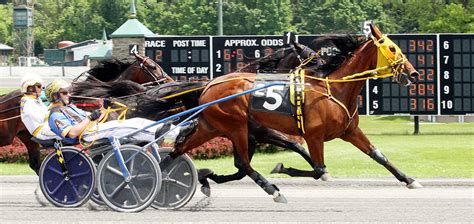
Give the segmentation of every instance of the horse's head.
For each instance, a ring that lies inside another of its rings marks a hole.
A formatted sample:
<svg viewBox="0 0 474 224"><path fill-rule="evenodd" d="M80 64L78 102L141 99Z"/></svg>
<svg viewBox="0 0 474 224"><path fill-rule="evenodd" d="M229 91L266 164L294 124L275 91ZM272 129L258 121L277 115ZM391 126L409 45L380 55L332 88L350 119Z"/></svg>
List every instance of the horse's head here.
<svg viewBox="0 0 474 224"><path fill-rule="evenodd" d="M279 66L284 65L292 64L288 62L290 61L284 61L287 60L292 60L297 63L295 67L298 66L311 70L314 70L319 67L323 63L322 59L318 53L312 49L305 45L297 43L293 40L290 40L290 46L292 49L294 54L290 54L279 63ZM297 59L296 61L294 60Z"/></svg>
<svg viewBox="0 0 474 224"><path fill-rule="evenodd" d="M384 74L393 74L393 80L403 85L407 86L415 82L415 77L419 75L419 74L412 64L410 63L397 45L385 35L383 35L377 27L371 25L372 40L377 48L377 63L376 68L379 69L379 73Z"/></svg>
<svg viewBox="0 0 474 224"><path fill-rule="evenodd" d="M166 82L170 82L174 81L157 63L148 57L144 56L142 56L136 52L133 52L134 55L139 66L143 72L147 77L142 79L143 80L141 83L151 82L155 83Z"/></svg>

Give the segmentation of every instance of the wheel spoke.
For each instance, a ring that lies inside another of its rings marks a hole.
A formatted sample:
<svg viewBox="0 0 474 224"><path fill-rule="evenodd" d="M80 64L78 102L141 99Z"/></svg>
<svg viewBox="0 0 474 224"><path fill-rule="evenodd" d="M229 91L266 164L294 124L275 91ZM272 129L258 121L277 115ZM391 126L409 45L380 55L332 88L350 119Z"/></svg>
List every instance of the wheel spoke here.
<svg viewBox="0 0 474 224"><path fill-rule="evenodd" d="M127 185L128 184L124 181L122 181L111 193L106 196L110 198L112 198L113 197Z"/></svg>
<svg viewBox="0 0 474 224"><path fill-rule="evenodd" d="M123 178L123 175L121 171L116 169L109 164L108 164L106 168L107 170L114 174L119 175L117 176L122 176Z"/></svg>
<svg viewBox="0 0 474 224"><path fill-rule="evenodd" d="M74 178L90 174L90 170L83 172L72 175L70 175L70 178Z"/></svg>
<svg viewBox="0 0 474 224"><path fill-rule="evenodd" d="M54 173L59 174L57 175L63 176L63 172L59 170L55 169L51 166L48 166L48 170L53 172Z"/></svg>
<svg viewBox="0 0 474 224"><path fill-rule="evenodd" d="M130 168L128 168L130 175L132 174L135 166L135 162L136 158L135 156L131 158L130 158L129 162L129 166L128 167Z"/></svg>
<svg viewBox="0 0 474 224"><path fill-rule="evenodd" d="M146 199L146 196L145 199L143 199L141 198L139 193L134 184L132 183L134 182L129 182L129 186L131 190L133 196L135 200L136 201L141 204L143 204Z"/></svg>
<svg viewBox="0 0 474 224"><path fill-rule="evenodd" d="M169 181L169 183L181 188L186 190L188 193L189 191L190 186L185 184L181 182L176 180L171 180L173 181Z"/></svg>
<svg viewBox="0 0 474 224"><path fill-rule="evenodd" d="M71 179L68 181L72 188L76 196L76 200L78 198L82 198L81 197L77 189L74 185Z"/></svg>
<svg viewBox="0 0 474 224"><path fill-rule="evenodd" d="M61 187L64 185L65 181L63 178L62 181L57 185L55 189L54 188L52 192L51 190L51 194L53 194L54 195L60 188Z"/></svg>
<svg viewBox="0 0 474 224"><path fill-rule="evenodd" d="M184 163L184 161L177 161L175 165L174 163L174 166L172 166L168 173L170 174L168 175L172 175L177 169L181 163Z"/></svg>
<svg viewBox="0 0 474 224"><path fill-rule="evenodd" d="M146 173L144 174L139 174L132 176L132 179L136 179L139 180L137 179L143 180L148 179L152 179L156 176L151 173Z"/></svg>

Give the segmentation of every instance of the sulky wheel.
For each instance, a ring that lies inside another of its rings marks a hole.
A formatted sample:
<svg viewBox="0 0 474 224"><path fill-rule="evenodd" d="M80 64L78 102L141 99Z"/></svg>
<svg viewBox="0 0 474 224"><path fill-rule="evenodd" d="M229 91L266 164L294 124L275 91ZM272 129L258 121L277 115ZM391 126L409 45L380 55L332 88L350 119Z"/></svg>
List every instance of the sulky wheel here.
<svg viewBox="0 0 474 224"><path fill-rule="evenodd" d="M161 173L160 168L156 160L148 153L143 151L140 147L133 145L122 145L120 150L131 177L128 183L123 176L121 169L117 161L114 151L109 152L101 161L98 167L97 176L98 184L97 188L100 196L107 206L116 211L125 212L138 212L148 207L156 197L161 187Z"/></svg>
<svg viewBox="0 0 474 224"><path fill-rule="evenodd" d="M196 190L197 184L197 172L192 160L185 154L177 158L164 170L162 170L162 178L163 176L162 186L160 192L151 206L157 209L177 209L182 207L190 201ZM160 148L159 151L160 157L163 158L171 152L173 148Z"/></svg>
<svg viewBox="0 0 474 224"><path fill-rule="evenodd" d="M63 171L57 157L56 152L50 153L44 160L41 166L39 176L40 186L43 193L47 200L56 206L61 207L77 207L85 203L91 196L95 187L96 178L95 177L96 170L95 166L89 157L79 150L73 147L62 147L61 149L64 160L64 164L69 174L63 176Z"/></svg>

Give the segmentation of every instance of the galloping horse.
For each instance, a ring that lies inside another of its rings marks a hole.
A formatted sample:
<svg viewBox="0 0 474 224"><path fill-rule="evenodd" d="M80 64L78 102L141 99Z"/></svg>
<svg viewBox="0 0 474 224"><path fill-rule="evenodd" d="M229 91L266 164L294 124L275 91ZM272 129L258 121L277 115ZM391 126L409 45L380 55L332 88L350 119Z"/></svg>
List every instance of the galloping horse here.
<svg viewBox="0 0 474 224"><path fill-rule="evenodd" d="M28 131L21 120L20 115L20 100L23 95L18 89L0 98L0 147L3 146L10 145L13 141L13 140L16 135L25 145L27 149L29 157L29 167L38 173L41 163L40 159L39 144L31 140L32 135ZM92 76L98 79L123 80L130 79L140 83L148 83L163 80L172 80L161 68L161 67L152 60L135 53L136 61L128 65L121 65L118 61L114 69L109 72L108 68L114 67L111 65L116 63L104 62L100 65L91 69ZM108 74L106 75L98 75L100 74Z"/></svg>
<svg viewBox="0 0 474 224"><path fill-rule="evenodd" d="M141 117L153 120L158 120L178 112L180 107L184 106L185 109L193 108L199 105L199 98L207 82L191 82L187 83L171 82L158 87L155 87L147 91L146 95L141 95L138 97L132 96L128 98L122 98L125 104L131 106L127 117ZM292 42L291 47L279 49L271 57L267 57L253 62L244 69L247 71L254 71L258 70L271 72L278 71L288 71L300 65L304 60L308 60L304 67L323 73L328 71L318 70L322 63L316 52L303 45ZM249 122L249 137L252 141L252 146L249 150L249 156L252 157L255 151L255 146L257 142L270 144L289 149L298 153L313 167L314 165L309 155L303 147L287 136L277 131L263 127L253 122ZM112 92L124 92L124 86L112 86L107 83L99 88L92 82L82 82L80 86L76 86L75 91L78 92L82 90L94 96L107 97L117 97L117 95L111 95ZM287 174L291 176L296 176L313 177L312 173L307 172L292 168L285 168L280 162L274 172ZM208 176L213 172L207 168L199 170L200 181L203 185L201 189L206 195L210 196L210 191L209 184L204 176ZM233 180L241 173L223 176L215 175L209 176L216 182L221 183ZM322 179L327 180L331 177L327 174ZM337 39L348 39L342 36Z"/></svg>
<svg viewBox="0 0 474 224"><path fill-rule="evenodd" d="M324 142L339 138L349 142L387 169L400 181L406 183L408 188L417 188L422 187L419 183L405 175L392 164L388 160L378 149L373 146L358 126L357 103L357 97L364 85L366 79L393 76L395 81L401 84L410 84L418 73L412 65L403 54L398 46L380 32L378 28L371 26L372 40L357 43L353 53L345 59L341 66L324 78L315 77L309 70L301 70L305 80L304 103L302 107L304 131L302 135L307 142L312 161L315 165L312 171L316 177L320 177L325 171L324 165ZM218 104L211 105L201 113L197 127L193 133L175 145L175 150L163 159L159 165L163 168L167 167L173 159L215 137L224 135L230 139L234 146L234 164L241 172L240 179L247 175L259 185L264 191L273 196L274 202L286 202L286 198L280 193L278 188L251 167L249 153L248 125L251 120L262 126L281 131L286 134L295 135L299 134L297 123L294 119L280 114L249 110L250 96L242 95ZM200 104L208 103L252 88L256 75L252 73L232 73L213 80L204 91L200 98Z"/></svg>

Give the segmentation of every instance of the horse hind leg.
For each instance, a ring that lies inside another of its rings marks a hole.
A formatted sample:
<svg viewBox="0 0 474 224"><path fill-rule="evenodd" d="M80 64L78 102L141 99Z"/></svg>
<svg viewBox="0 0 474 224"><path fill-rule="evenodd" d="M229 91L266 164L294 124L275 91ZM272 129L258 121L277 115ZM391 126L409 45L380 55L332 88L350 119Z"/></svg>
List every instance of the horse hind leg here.
<svg viewBox="0 0 474 224"><path fill-rule="evenodd" d="M280 192L278 187L267 180L259 173L252 168L250 164L250 157L248 153L248 131L247 126L241 126L238 130L230 131L229 134L231 140L234 146L234 149L241 160L242 164L238 166L240 166L250 178L268 194L273 196L273 201L280 203L287 203L286 199Z"/></svg>
<svg viewBox="0 0 474 224"><path fill-rule="evenodd" d="M219 184L231 181L239 180L246 176L241 158L236 154L236 150L234 150L234 165L238 170L236 173L228 175L219 175L215 174L212 170L206 168L198 170L198 181L202 184L201 189L202 193L209 197L211 192L209 183L208 178ZM251 160L254 154L256 146L256 140L254 136L249 132L248 141L248 151L249 159Z"/></svg>
<svg viewBox="0 0 474 224"><path fill-rule="evenodd" d="M374 160L383 166L390 172L401 182L406 183L407 188L411 189L422 188L423 186L413 179L407 176L393 165L382 153L371 144L367 138L360 129L361 128L356 128L355 130L341 137L342 139L351 143L362 151L368 155Z"/></svg>
<svg viewBox="0 0 474 224"><path fill-rule="evenodd" d="M23 131L19 133L18 132L17 136L25 145L27 149L29 160L29 165L32 170L34 170L37 175L39 174L39 170L41 165L41 159L40 157L41 153L39 149L41 147L37 143L32 141L31 138L32 137L27 131Z"/></svg>
<svg viewBox="0 0 474 224"><path fill-rule="evenodd" d="M312 161L310 156L306 150L299 144L295 141L288 138L288 137L277 131L263 127L257 127L252 125L248 127L252 130L250 132L255 134L255 136L259 142L264 143L270 144L284 148L289 149L297 153L304 158L306 162L311 166L309 167L315 167L315 165ZM330 181L331 177L327 171L320 177L314 170L309 171L296 169L289 167L288 168L284 167L283 163L277 163L271 172L272 173L279 173L286 174L292 177L311 177L317 180L319 178L324 181Z"/></svg>

